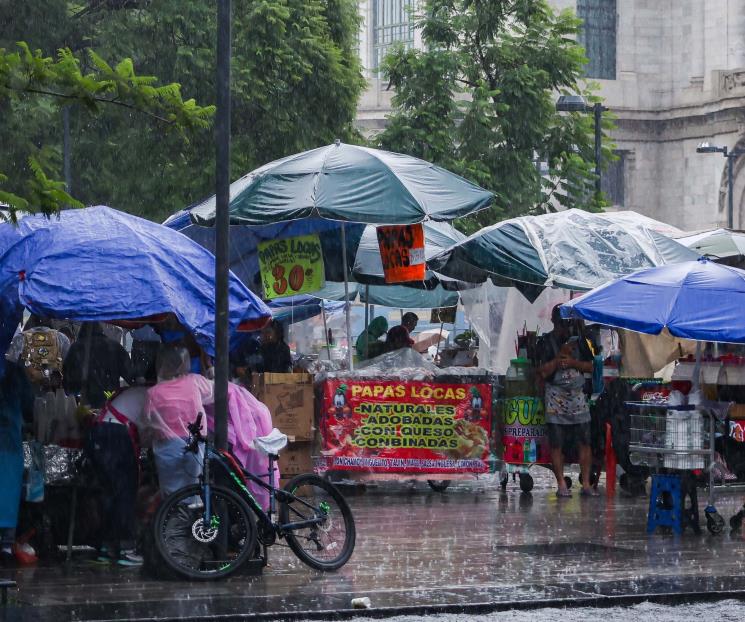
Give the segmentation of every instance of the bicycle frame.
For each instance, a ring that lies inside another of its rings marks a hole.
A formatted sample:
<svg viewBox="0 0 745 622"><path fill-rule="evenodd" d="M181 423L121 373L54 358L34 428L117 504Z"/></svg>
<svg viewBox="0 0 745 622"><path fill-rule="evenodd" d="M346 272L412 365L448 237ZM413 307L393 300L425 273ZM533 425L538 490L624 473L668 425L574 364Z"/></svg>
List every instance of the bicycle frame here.
<svg viewBox="0 0 745 622"><path fill-rule="evenodd" d="M315 507L290 493L274 486L274 467L278 457L269 455L269 470L267 474L270 483L265 482L262 478L245 470L231 453L227 451L213 449L205 439L205 451L203 463L203 471L200 477L205 499L205 507L204 522L205 528L210 528L212 521L212 509L210 505L210 489L213 477L211 463L213 459L224 470L230 482L231 488L239 494L266 528L272 531L279 537L284 537L287 532L310 526L321 524L325 519L321 517L284 524L275 523L272 518L277 512L277 500L291 499L305 506L315 512ZM264 510L247 487L248 479L268 491L270 503L268 511Z"/></svg>

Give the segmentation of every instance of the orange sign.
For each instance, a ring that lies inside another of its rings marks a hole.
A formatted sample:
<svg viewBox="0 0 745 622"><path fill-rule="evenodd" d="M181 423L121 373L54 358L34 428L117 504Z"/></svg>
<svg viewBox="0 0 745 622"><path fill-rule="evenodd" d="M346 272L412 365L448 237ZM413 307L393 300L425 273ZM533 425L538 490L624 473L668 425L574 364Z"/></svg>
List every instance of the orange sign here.
<svg viewBox="0 0 745 622"><path fill-rule="evenodd" d="M422 223L409 225L378 226L376 230L386 283L398 283L416 281L423 281L425 277L424 233Z"/></svg>

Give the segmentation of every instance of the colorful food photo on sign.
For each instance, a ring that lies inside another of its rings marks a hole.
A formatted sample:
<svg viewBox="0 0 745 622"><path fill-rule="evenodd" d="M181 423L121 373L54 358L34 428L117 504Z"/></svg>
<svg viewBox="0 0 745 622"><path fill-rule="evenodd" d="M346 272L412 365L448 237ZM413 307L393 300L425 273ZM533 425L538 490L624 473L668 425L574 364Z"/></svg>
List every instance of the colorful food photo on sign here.
<svg viewBox="0 0 745 622"><path fill-rule="evenodd" d="M448 384L431 382L361 381L349 379L334 379L325 382L321 430L323 442L322 457L325 469L380 472L433 473L484 473L489 471L492 388L489 384Z"/></svg>
<svg viewBox="0 0 745 622"><path fill-rule="evenodd" d="M265 241L258 245L258 253L261 277L264 295L267 300L317 291L325 286L325 269L321 243L318 235L314 234L278 240Z"/></svg>

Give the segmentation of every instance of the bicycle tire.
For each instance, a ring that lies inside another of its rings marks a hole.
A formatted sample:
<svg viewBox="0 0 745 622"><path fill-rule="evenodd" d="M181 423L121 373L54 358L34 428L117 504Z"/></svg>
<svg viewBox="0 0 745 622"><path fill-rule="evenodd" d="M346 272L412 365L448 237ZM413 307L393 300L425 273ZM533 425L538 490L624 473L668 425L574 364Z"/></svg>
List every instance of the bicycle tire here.
<svg viewBox="0 0 745 622"><path fill-rule="evenodd" d="M227 577L239 569L255 549L257 540L257 533L254 514L244 500L234 492L220 486L210 486L211 506L220 522L231 526L227 531L219 526L213 532L200 534L205 539L213 538L208 542L198 540L195 532L198 528L196 522L201 519L203 506L194 505L197 497L204 505L203 488L197 484L180 489L166 498L157 511L154 523L154 540L159 555L167 566L180 576L194 580L214 580ZM225 549L225 554L220 551L221 546Z"/></svg>
<svg viewBox="0 0 745 622"><path fill-rule="evenodd" d="M312 568L323 571L331 571L339 569L348 561L354 551L356 536L356 531L353 516L350 508L343 496L333 484L314 474L300 474L289 481L284 487L284 491L303 499L302 489L316 487L324 498L322 502L328 505L330 500L337 505L339 516L333 516L318 527L310 527L302 530L309 535L300 534L301 530L287 530L285 534L288 545L298 558ZM344 540L337 556L321 558L314 555L303 546L307 542L313 542L319 553L323 551L336 550L338 543L334 541L322 546L318 529L327 535L332 533L331 529L342 522L344 526ZM297 501L290 498L281 502L279 508L280 524L285 525L291 522L311 518L311 509ZM330 506L325 509L318 508L329 516L332 510ZM305 501L315 507L315 502Z"/></svg>

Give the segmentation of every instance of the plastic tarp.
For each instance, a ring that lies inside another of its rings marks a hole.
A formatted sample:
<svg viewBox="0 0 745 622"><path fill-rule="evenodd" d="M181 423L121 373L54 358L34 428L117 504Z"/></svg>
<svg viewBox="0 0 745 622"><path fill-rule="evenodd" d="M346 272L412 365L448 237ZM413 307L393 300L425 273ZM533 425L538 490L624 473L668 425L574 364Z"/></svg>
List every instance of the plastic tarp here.
<svg viewBox="0 0 745 622"><path fill-rule="evenodd" d="M678 237L677 241L694 251L715 261L742 268L745 263L745 233L726 229L717 229Z"/></svg>
<svg viewBox="0 0 745 622"><path fill-rule="evenodd" d="M10 224L0 225L0 284L3 327L2 346L5 350L21 318L23 306L39 316L85 321L133 320L170 312L193 333L198 343L210 355L214 355L214 256L199 244L164 226L106 207L99 206L84 209L63 211L58 217L29 216L21 220L17 228ZM231 274L229 327L232 334L242 322L261 322L272 315L268 307Z"/></svg>
<svg viewBox="0 0 745 622"><path fill-rule="evenodd" d="M343 282L344 278L340 229L342 223L318 218L311 218L301 220L278 223L256 227L240 226L230 226L230 268L253 292L260 296L263 294L260 276L258 253L258 246L261 242L313 234L319 235L324 257L325 279L331 282ZM215 249L215 228L196 225L191 222L190 207L171 216L162 224L182 233L214 253ZM345 231L348 260L348 273L351 271L355 256L365 225L356 223L345 223Z"/></svg>
<svg viewBox="0 0 745 622"><path fill-rule="evenodd" d="M546 288L532 304L517 289L508 287L498 287L488 281L477 288L460 293L465 316L473 329L479 336L479 347L478 358L480 365L500 374L505 374L512 358L516 356L515 344L518 334L525 328L532 331L537 330L539 335L552 329L551 310L555 305L569 300L570 292L566 290Z"/></svg>
<svg viewBox="0 0 745 622"><path fill-rule="evenodd" d="M265 165L234 182L230 189L230 217L233 224L260 225L311 217L376 224L408 224L425 220L450 221L487 207L493 201L493 194L462 178L428 162L409 156L337 142L333 144L286 157ZM213 224L215 216L216 198L212 197L190 210L196 223Z"/></svg>
<svg viewBox="0 0 745 622"><path fill-rule="evenodd" d="M695 259L699 255L669 237L683 233L673 227L630 211L623 212L591 213L576 209L571 209L562 212L511 219L484 229L430 260L429 267L452 278L482 283L490 276L496 284L520 286L526 284L542 287L550 286L582 291L591 289L619 277L641 269Z"/></svg>
<svg viewBox="0 0 745 622"><path fill-rule="evenodd" d="M745 343L745 271L699 258L699 260L644 270L609 283L563 306L562 313L565 317L575 317L610 326L656 335L666 328L672 336L687 339L720 342Z"/></svg>

